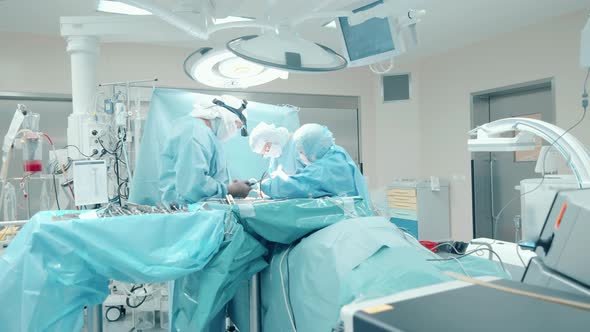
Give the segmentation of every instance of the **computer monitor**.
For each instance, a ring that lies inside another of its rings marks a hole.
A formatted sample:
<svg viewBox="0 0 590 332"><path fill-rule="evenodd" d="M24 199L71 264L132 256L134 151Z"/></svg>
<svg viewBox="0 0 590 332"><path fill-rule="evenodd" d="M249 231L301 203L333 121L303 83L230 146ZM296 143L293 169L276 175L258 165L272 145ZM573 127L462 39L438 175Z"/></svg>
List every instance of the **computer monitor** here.
<svg viewBox="0 0 590 332"><path fill-rule="evenodd" d="M336 21L341 34L343 56L347 59L349 67L368 65L384 61L405 52L405 46L395 17L388 16L383 18L375 17L369 19L359 24L352 25L348 17L339 17ZM361 13L384 3L380 0L354 10L353 13Z"/></svg>

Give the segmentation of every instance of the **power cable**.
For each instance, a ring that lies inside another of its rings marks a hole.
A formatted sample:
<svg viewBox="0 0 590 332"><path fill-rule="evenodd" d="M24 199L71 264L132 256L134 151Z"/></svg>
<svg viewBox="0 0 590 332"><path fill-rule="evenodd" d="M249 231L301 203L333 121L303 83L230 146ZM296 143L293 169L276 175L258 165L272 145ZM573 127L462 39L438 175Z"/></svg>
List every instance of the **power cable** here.
<svg viewBox="0 0 590 332"><path fill-rule="evenodd" d="M480 251L488 251L494 255L498 260L504 272L510 275L510 274L506 268L504 263L499 254L493 250L488 248L477 248L457 257L446 258L434 259L427 259L427 261L447 261L456 259L460 259L471 255Z"/></svg>
<svg viewBox="0 0 590 332"><path fill-rule="evenodd" d="M69 144L71 145L68 145L64 146L64 149L69 147L73 147L74 148L83 156L87 158L91 158L97 154L99 153L97 152L96 152L91 155L90 156L83 153L82 152L78 146Z"/></svg>
<svg viewBox="0 0 590 332"><path fill-rule="evenodd" d="M279 263L279 267L280 279L282 287L283 297L285 306L287 310L289 317L289 321L293 332L297 332L297 331L294 319L294 315L292 309L290 305L290 300L287 295L286 292L285 284L284 279L282 268L284 259L289 253L291 249L290 245L283 254Z"/></svg>
<svg viewBox="0 0 590 332"><path fill-rule="evenodd" d="M53 185L55 194L56 202L58 210L62 210L61 209L59 201L58 193L57 188L56 178L54 173L52 174L53 178Z"/></svg>

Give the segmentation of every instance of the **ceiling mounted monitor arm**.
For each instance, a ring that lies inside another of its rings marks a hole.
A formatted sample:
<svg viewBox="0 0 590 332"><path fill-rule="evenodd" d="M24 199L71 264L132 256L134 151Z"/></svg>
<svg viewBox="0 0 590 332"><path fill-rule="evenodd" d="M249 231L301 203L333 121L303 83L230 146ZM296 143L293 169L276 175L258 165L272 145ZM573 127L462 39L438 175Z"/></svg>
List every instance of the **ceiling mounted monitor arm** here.
<svg viewBox="0 0 590 332"><path fill-rule="evenodd" d="M274 30L275 27L255 21L224 23L225 24L214 25L212 21L211 15L208 15L211 9L206 6L202 9L203 18L200 25L192 22L162 6L150 0L117 0L123 3L148 11L169 24L200 40L208 40L210 35L215 32L226 29L235 28L257 28Z"/></svg>
<svg viewBox="0 0 590 332"><path fill-rule="evenodd" d="M580 58L581 66L585 68L590 68L590 18L589 18L581 34L581 41Z"/></svg>
<svg viewBox="0 0 590 332"><path fill-rule="evenodd" d="M296 17L291 21L290 25L294 27L299 25L309 20L314 19L333 19L340 16L349 16L353 14L352 10L326 10L324 9L335 1L333 0L324 0L319 2L309 10L307 14L297 17Z"/></svg>
<svg viewBox="0 0 590 332"><path fill-rule="evenodd" d="M572 135L559 127L543 121L526 118L507 118L491 122L478 127L468 132L472 136L477 136L473 139L469 139L468 144L469 150L473 152L482 151L514 151L519 150L518 140L507 141L505 137L501 137L501 134L516 131L533 134L540 137L551 144L553 144L555 149L562 155L573 172L578 182L580 188L585 188L590 187L590 153L582 143ZM486 150L486 145L490 148Z"/></svg>
<svg viewBox="0 0 590 332"><path fill-rule="evenodd" d="M292 26L297 26L311 19L329 18L332 19L340 17L347 17L350 25L352 26L361 24L372 18L376 18L397 17L397 24L400 29L407 28L414 29L416 24L420 22L422 17L426 14L426 10L420 10L410 9L406 11L400 11L399 8L395 8L391 5L395 3L385 0L378 0L362 7L352 10L328 11L321 12L315 11L309 14L297 18L292 22Z"/></svg>

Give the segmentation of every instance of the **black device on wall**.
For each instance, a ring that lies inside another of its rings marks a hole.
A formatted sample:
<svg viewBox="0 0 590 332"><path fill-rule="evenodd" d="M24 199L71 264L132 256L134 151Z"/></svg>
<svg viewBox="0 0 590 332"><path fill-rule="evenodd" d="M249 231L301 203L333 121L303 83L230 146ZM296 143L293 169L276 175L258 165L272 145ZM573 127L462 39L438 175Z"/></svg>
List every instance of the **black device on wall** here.
<svg viewBox="0 0 590 332"><path fill-rule="evenodd" d="M406 100L410 100L410 74L406 73L407 74L383 75L382 78L382 88L383 102L389 102Z"/></svg>

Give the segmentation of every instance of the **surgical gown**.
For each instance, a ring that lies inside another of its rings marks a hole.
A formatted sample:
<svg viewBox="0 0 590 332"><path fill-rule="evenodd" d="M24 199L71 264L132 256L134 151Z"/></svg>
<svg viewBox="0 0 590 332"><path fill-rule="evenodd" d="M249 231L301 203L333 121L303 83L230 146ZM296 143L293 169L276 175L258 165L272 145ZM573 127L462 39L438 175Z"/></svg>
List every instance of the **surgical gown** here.
<svg viewBox="0 0 590 332"><path fill-rule="evenodd" d="M355 163L344 149L338 146L333 146L323 157L302 169L294 175L290 176L277 176L265 181L261 185L261 190L267 195L274 199L301 198L316 198L330 196L361 196L370 206L368 191L366 182L363 176L358 169Z"/></svg>
<svg viewBox="0 0 590 332"><path fill-rule="evenodd" d="M170 136L164 143L159 162L161 163L158 187L162 202L166 204L190 204L214 197L225 197L227 193L227 187L229 180L226 164L220 142L209 127L201 120L190 116L186 116L178 119L176 126Z"/></svg>
<svg viewBox="0 0 590 332"><path fill-rule="evenodd" d="M286 145L285 145L281 154L279 157L271 159L269 165L269 174L273 175L274 172L281 170L288 175L294 175L306 166L299 160L295 145L292 138L290 138Z"/></svg>

